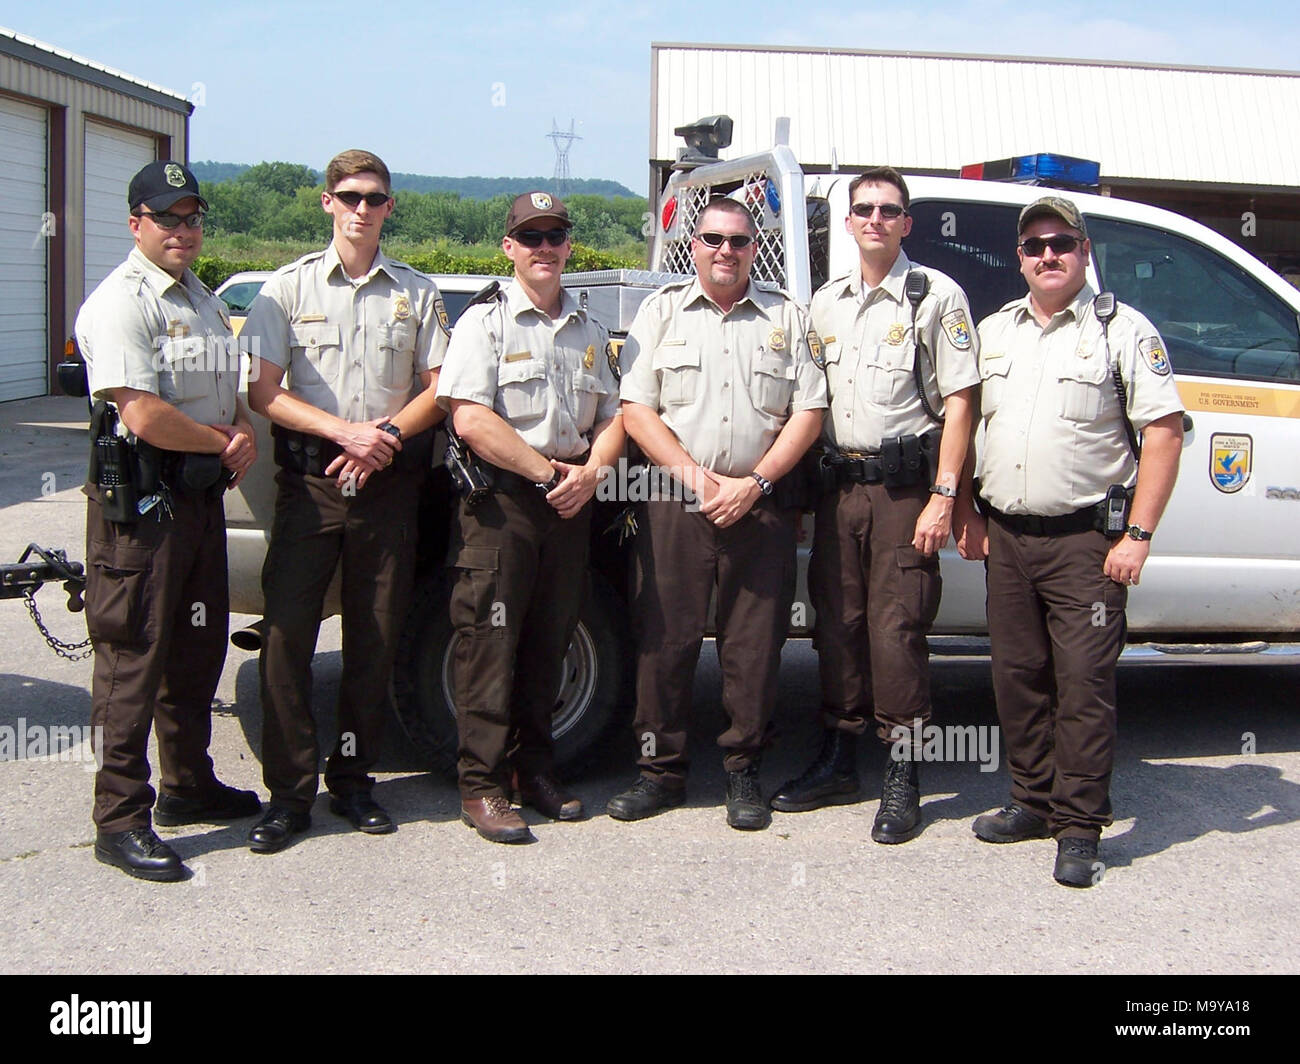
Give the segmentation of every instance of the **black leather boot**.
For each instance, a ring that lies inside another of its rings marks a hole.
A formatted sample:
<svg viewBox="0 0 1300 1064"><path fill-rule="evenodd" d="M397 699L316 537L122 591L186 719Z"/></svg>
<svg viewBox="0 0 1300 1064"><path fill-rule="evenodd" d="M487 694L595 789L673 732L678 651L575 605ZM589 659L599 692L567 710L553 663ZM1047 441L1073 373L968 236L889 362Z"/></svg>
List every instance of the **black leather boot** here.
<svg viewBox="0 0 1300 1064"><path fill-rule="evenodd" d="M856 735L839 729L827 729L824 734L821 748L815 760L801 776L784 784L772 798L770 804L773 809L784 812L798 812L814 810L829 805L847 804L858 801L860 794L860 783L856 769Z"/></svg>
<svg viewBox="0 0 1300 1064"><path fill-rule="evenodd" d="M912 760L891 760L883 782L881 803L871 833L872 839L878 843L891 844L906 842L917 835L921 828L919 778L916 761Z"/></svg>

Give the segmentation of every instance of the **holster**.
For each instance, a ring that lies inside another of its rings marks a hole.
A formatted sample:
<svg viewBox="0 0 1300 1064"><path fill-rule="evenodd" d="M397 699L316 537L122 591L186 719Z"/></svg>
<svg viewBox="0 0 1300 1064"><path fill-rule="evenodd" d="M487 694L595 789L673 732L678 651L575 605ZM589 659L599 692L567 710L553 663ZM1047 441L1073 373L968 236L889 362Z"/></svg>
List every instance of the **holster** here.
<svg viewBox="0 0 1300 1064"><path fill-rule="evenodd" d="M87 480L100 488L99 498L104 518L114 524L134 524L139 518L137 507L139 495L135 457L128 440L116 433L118 418L115 408L101 399L92 405L89 429L91 449Z"/></svg>
<svg viewBox="0 0 1300 1064"><path fill-rule="evenodd" d="M881 445L881 459L883 470L883 483L888 487L907 487L922 483L932 483L937 464L939 439L942 431L937 429L920 436L913 434L883 439Z"/></svg>

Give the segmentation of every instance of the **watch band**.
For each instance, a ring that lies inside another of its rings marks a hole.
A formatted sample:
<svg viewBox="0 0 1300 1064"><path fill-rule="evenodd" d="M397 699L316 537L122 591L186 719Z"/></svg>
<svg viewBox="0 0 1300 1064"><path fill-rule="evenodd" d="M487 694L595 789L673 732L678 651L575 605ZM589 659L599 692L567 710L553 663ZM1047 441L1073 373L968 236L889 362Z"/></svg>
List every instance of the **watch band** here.
<svg viewBox="0 0 1300 1064"><path fill-rule="evenodd" d="M390 421L377 426L380 430L392 436L400 442L403 442L403 435L399 426Z"/></svg>
<svg viewBox="0 0 1300 1064"><path fill-rule="evenodd" d="M958 496L957 488L946 485L932 484L928 491L932 494L941 496L945 498L954 499Z"/></svg>
<svg viewBox="0 0 1300 1064"><path fill-rule="evenodd" d="M755 480L764 496L771 496L774 489L772 482L768 480L760 474L756 472L751 472L750 477Z"/></svg>
<svg viewBox="0 0 1300 1064"><path fill-rule="evenodd" d="M550 480L546 482L535 482L535 485L542 494L547 494L552 490L559 485L563 478L559 470L555 470Z"/></svg>
<svg viewBox="0 0 1300 1064"><path fill-rule="evenodd" d="M1153 532L1147 530L1136 524L1131 524L1126 529L1127 535L1131 538L1137 541L1150 541L1153 536Z"/></svg>

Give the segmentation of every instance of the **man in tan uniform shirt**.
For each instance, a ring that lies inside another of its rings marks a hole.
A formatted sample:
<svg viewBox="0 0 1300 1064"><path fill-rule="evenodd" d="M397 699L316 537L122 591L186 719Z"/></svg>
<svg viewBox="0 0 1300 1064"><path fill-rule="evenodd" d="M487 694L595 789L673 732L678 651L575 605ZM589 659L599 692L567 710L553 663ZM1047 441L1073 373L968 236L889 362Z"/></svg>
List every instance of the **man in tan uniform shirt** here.
<svg viewBox="0 0 1300 1064"><path fill-rule="evenodd" d="M717 586L717 646L724 677L723 703L732 724L718 741L726 752L728 824L742 830L764 829L771 819L759 785L759 764L774 706L780 649L787 634L794 589L796 508L781 503L773 488L797 463L820 432L826 400L825 378L809 356L807 315L783 293L763 290L750 283L757 231L747 208L730 199L715 199L700 212L692 242L697 279L667 286L641 304L624 347L621 393L627 430L652 462L666 469L693 494L699 505L665 499L649 501L637 540L634 615L638 638L636 731L642 775L633 788L609 801L610 816L633 821L682 803L688 765L686 743L693 678L704 633L711 591Z"/></svg>
<svg viewBox="0 0 1300 1064"><path fill-rule="evenodd" d="M180 859L152 830L147 747L151 722L157 734L162 782L153 819L159 824L176 825L251 817L261 809L254 793L226 787L217 780L207 751L211 734L211 704L224 663L229 611L223 493L240 480L257 456L253 429L238 397L239 365L225 306L188 269L202 249L203 200L193 174L175 161L151 162L132 178L128 191L129 225L137 247L85 300L74 327L94 399L111 402L131 443L127 465L144 477L138 455L149 453L160 484L136 484L147 496L121 521L106 517L107 500L98 482L88 482L86 616L94 647L91 724L102 731L95 791L96 858L141 879L176 881L185 875Z"/></svg>
<svg viewBox="0 0 1300 1064"><path fill-rule="evenodd" d="M921 831L918 753L898 742L930 719L927 635L938 610L941 584L937 552L949 539L953 507L972 429L977 351L965 294L947 275L910 262L900 246L912 227L905 179L893 168L882 167L859 174L849 185L850 212L844 223L859 247L860 258L852 272L827 282L814 296L810 314L820 339L831 404L824 428L826 489L817 510L809 578L821 672L823 743L811 767L773 796L772 808L790 813L858 800L855 738L871 729L888 750L903 750L914 756L889 762L871 838L880 843L901 843ZM904 287L923 279L925 292L913 304Z"/></svg>
<svg viewBox="0 0 1300 1064"><path fill-rule="evenodd" d="M1109 792L1116 731L1115 667L1124 643L1127 588L1138 583L1156 526L1173 489L1182 443L1182 409L1162 340L1146 317L1121 304L1109 320L1085 277L1090 248L1084 219L1072 200L1049 195L1025 207L1019 218L1019 260L1030 292L980 323L983 441L980 490L990 521L974 513L963 492L956 521L959 549L966 558L987 558L988 612L994 687L1012 781L1011 801L1000 812L976 818L973 831L983 842L1008 843L1051 836L1059 843L1053 878L1066 886L1089 887L1099 879L1098 838L1111 819ZM1125 410L1133 430L1141 434L1139 464L1125 426ZM1116 366L1122 378L1126 407L1111 374ZM1122 490L1136 484L1126 514ZM1108 494L1116 511L1107 535Z"/></svg>
<svg viewBox="0 0 1300 1064"><path fill-rule="evenodd" d="M517 196L508 215L502 248L514 265L514 281L490 299L468 308L459 322L438 385L439 402L451 411L455 428L477 457L493 466L493 496L471 510L461 501L449 554L457 575L450 608L459 639L454 671L460 744L458 765L463 820L491 842L529 843L534 837L507 797L514 776L522 800L555 821L582 818L582 801L564 791L554 775L551 719L564 656L575 628L586 585L592 500L602 470L616 462L625 444L616 385L607 355L608 334L561 285L561 274L571 252L568 209L549 193L537 191Z"/></svg>
<svg viewBox="0 0 1300 1064"><path fill-rule="evenodd" d="M389 173L382 160L367 151L347 151L328 164L321 207L334 219L331 246L283 268L267 281L251 308L239 340L254 356L249 403L275 424L278 493L271 540L262 575L265 616L260 672L264 721L262 766L272 805L250 834L250 848L259 853L275 853L310 826L310 810L317 791L319 750L311 703L311 665L327 588L341 559L344 665L340 684L337 740L324 772L332 811L369 835L395 831L391 817L371 798L372 767L382 738L391 670L412 590L418 497L429 459L427 430L442 418L433 389L449 336L445 309L432 279L378 250L383 223L393 210Z"/></svg>

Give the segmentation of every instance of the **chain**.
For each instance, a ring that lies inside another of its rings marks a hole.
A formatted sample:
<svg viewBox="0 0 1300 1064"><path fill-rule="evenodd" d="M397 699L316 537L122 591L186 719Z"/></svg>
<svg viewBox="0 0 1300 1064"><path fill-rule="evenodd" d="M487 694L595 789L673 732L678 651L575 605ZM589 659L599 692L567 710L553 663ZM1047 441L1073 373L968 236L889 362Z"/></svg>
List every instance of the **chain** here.
<svg viewBox="0 0 1300 1064"><path fill-rule="evenodd" d="M53 635L44 624L35 601L35 590L29 589L23 596L32 619L52 650L60 656L72 661L79 661L90 657L93 652L93 647L79 654L75 653L91 646L92 640L88 638L80 643L73 644L65 643Z"/></svg>

